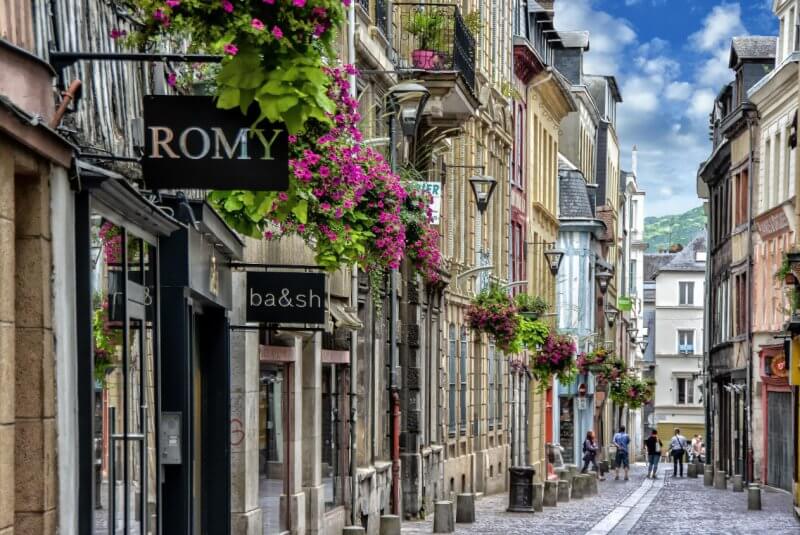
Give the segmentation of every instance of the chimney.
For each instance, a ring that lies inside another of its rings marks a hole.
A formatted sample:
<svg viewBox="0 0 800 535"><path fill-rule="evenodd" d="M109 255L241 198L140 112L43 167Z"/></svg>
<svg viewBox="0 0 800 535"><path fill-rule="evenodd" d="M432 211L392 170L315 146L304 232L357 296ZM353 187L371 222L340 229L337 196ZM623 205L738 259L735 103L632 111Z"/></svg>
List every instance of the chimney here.
<svg viewBox="0 0 800 535"><path fill-rule="evenodd" d="M632 149L631 161L632 169L632 173L638 178L638 154L637 145L634 145Z"/></svg>

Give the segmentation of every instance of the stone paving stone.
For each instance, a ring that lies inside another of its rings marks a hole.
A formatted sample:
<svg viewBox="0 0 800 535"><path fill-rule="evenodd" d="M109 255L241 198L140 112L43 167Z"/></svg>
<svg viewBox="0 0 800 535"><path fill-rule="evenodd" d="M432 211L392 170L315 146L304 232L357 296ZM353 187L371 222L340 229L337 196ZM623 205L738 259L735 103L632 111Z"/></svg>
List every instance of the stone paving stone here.
<svg viewBox="0 0 800 535"><path fill-rule="evenodd" d="M672 533L676 535L686 533L697 534L743 535L769 533L769 535L800 534L800 524L794 517L791 497L788 493L767 489L762 489L762 511L747 511L747 493L734 493L728 484L728 490L718 490L711 487L704 487L702 479L675 478L667 477L664 486L630 533Z"/></svg>
<svg viewBox="0 0 800 535"><path fill-rule="evenodd" d="M614 481L612 472L606 480L599 482L599 495L563 503L559 503L557 507L546 507L543 512L529 513L507 513L508 497L507 493L484 497L476 501L476 519L474 524L456 524L456 534L517 535L540 534L564 535L585 533L601 520L642 484L645 474L644 465L632 467L629 481ZM432 514L430 520L417 522L403 522L402 531L404 535L432 534Z"/></svg>

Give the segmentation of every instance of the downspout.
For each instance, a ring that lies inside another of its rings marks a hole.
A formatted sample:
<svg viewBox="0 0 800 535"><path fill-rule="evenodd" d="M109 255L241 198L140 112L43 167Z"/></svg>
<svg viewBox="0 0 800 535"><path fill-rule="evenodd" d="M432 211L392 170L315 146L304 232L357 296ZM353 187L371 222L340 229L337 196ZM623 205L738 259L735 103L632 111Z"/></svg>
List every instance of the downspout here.
<svg viewBox="0 0 800 535"><path fill-rule="evenodd" d="M748 170L747 235L747 283L748 289L746 303L746 347L747 351L746 416L746 428L747 434L746 443L747 459L745 480L749 483L753 482L754 461L753 457L752 414L752 380L753 368L751 311L753 291L752 269L753 261L752 249L753 245L752 234L752 205L754 173L753 162L755 155L755 117L749 114L746 118L750 145L750 152L748 162Z"/></svg>
<svg viewBox="0 0 800 535"><path fill-rule="evenodd" d="M349 444L350 448L349 465L349 472L351 488L351 525L357 525L358 482L357 477L357 442L356 438L357 416L357 357L358 331L354 328L351 332L350 347L350 358L349 391L350 415ZM351 66L356 64L355 41L355 2L351 1L348 10L348 62ZM351 271L351 287L350 304L351 310L358 312L358 265L353 265ZM352 98L357 99L356 75L352 73L349 77L349 93Z"/></svg>

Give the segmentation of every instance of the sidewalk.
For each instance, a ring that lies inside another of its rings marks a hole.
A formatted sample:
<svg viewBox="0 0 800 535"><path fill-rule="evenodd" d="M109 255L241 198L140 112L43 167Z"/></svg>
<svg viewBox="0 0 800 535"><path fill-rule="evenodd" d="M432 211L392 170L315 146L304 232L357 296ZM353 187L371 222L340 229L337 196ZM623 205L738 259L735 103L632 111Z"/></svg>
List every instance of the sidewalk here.
<svg viewBox="0 0 800 535"><path fill-rule="evenodd" d="M762 494L763 511L747 512L746 494L715 490L704 486L702 476L697 479L673 479L664 477L672 468L661 467L659 480L646 480L644 464L632 466L630 481L614 481L612 472L607 480L599 482L600 495L559 504L554 508L545 508L542 513L526 514L506 512L508 494L494 495L480 499L476 504L476 522L472 524L456 524L456 534L517 535L529 534L578 535L590 534L595 535L636 533L673 535L686 534L754 534L767 533L771 535L800 534L800 525L792 515L791 496L780 492L765 490ZM402 533L408 535L432 534L432 514L429 521L403 522Z"/></svg>

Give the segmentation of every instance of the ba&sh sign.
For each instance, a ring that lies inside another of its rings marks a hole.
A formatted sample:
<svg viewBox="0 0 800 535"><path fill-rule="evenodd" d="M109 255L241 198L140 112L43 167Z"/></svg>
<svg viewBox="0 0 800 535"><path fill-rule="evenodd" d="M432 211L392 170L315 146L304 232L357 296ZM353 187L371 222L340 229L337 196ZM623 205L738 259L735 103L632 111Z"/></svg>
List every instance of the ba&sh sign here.
<svg viewBox="0 0 800 535"><path fill-rule="evenodd" d="M325 273L281 272L247 272L247 300L246 321L279 324L325 324L326 301L325 280Z"/></svg>
<svg viewBox="0 0 800 535"><path fill-rule="evenodd" d="M245 117L238 109L224 110L217 108L212 96L159 96L151 95L144 97L145 151L142 161L143 173L147 187L154 190L159 189L187 188L228 190L235 189L246 189L266 191L280 191L288 189L288 135L284 124L260 122L257 127L252 127L258 116L257 107L253 107L253 112Z"/></svg>

